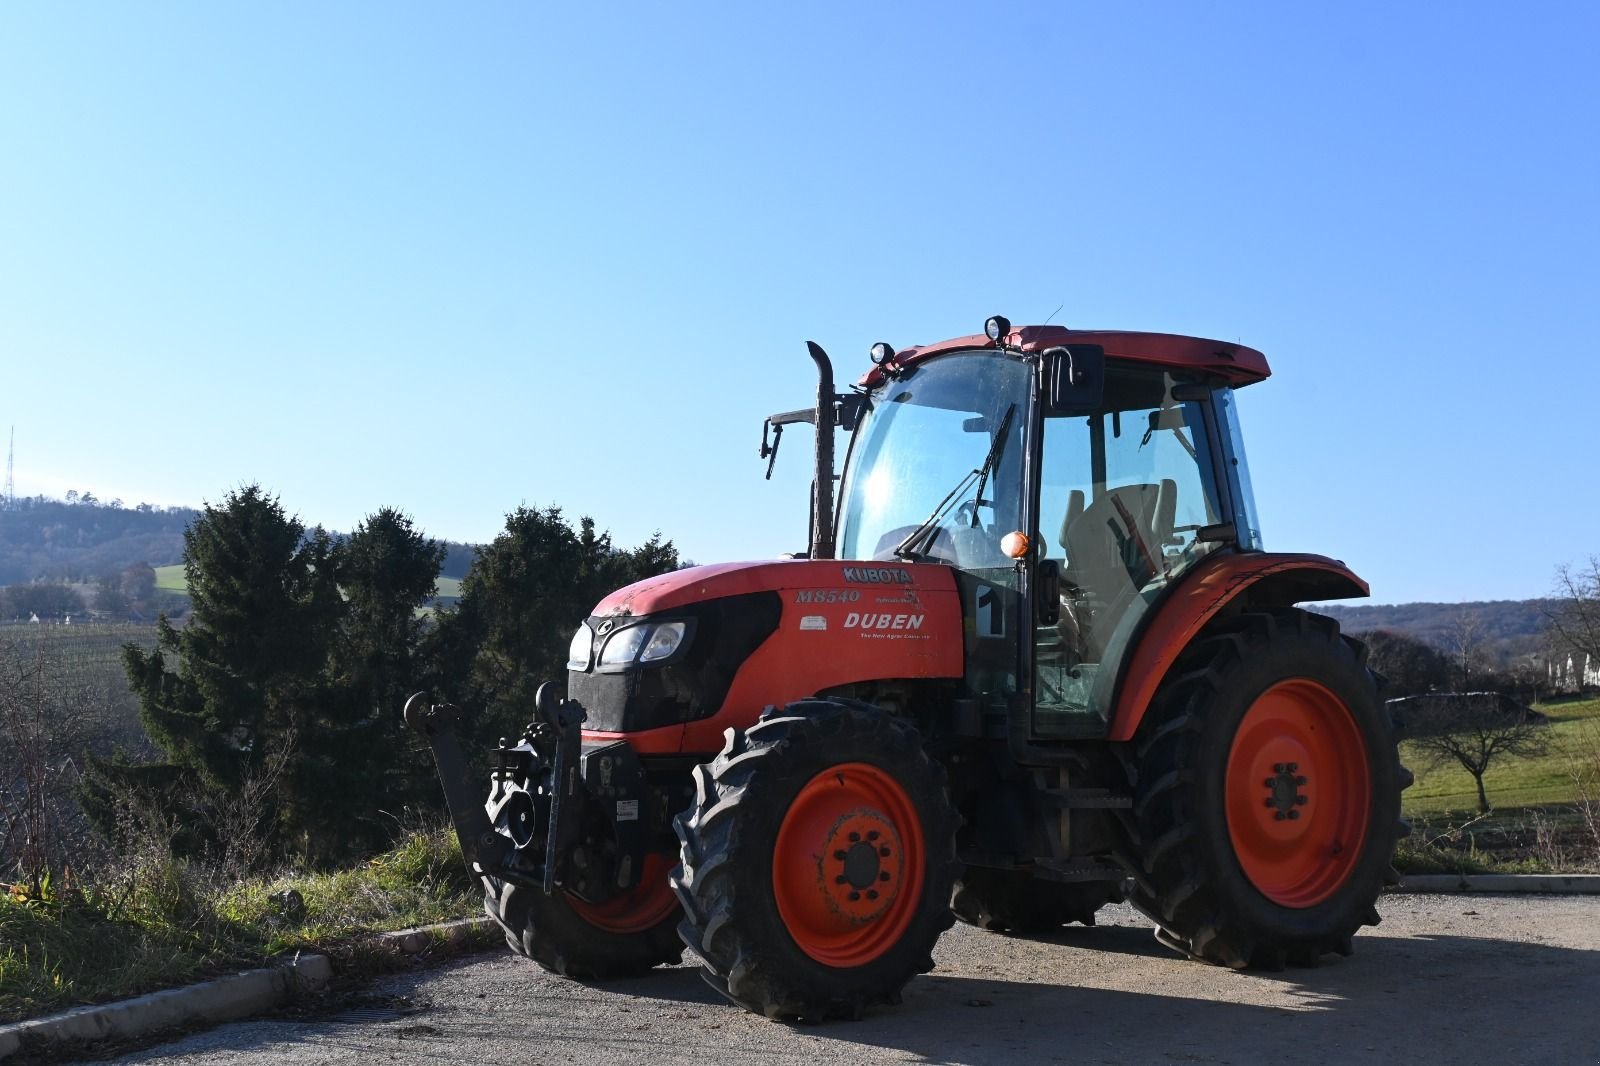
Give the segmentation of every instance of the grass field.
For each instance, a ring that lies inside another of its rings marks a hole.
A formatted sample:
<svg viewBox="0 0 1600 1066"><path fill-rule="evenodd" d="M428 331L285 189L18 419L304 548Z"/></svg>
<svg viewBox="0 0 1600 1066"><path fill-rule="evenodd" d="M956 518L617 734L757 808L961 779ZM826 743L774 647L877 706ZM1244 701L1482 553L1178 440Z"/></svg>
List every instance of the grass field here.
<svg viewBox="0 0 1600 1066"><path fill-rule="evenodd" d="M1569 758L1584 729L1600 731L1600 699L1542 704L1539 709L1551 719L1548 751L1544 755L1528 757L1503 757L1503 761L1491 763L1485 777L1485 787L1491 804L1498 809L1569 805L1575 801ZM1430 815L1476 811L1476 792L1471 776L1458 765L1431 765L1423 761L1411 745L1402 743L1402 761L1416 773L1416 783L1404 793L1404 807L1409 814Z"/></svg>
<svg viewBox="0 0 1600 1066"><path fill-rule="evenodd" d="M157 589L186 594L187 590L184 565L180 564L155 567Z"/></svg>
<svg viewBox="0 0 1600 1066"><path fill-rule="evenodd" d="M183 564L156 567L156 588L187 595L187 588ZM457 578L441 577L436 583L434 596L443 601L454 601L461 596L461 580Z"/></svg>

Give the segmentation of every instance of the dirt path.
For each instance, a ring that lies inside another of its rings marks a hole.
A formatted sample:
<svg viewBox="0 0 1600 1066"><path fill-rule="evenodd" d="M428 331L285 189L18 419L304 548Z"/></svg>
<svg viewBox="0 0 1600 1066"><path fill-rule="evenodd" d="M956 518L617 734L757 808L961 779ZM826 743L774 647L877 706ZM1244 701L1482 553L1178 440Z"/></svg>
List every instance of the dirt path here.
<svg viewBox="0 0 1600 1066"><path fill-rule="evenodd" d="M911 983L903 1005L851 1023L796 1027L767 1022L724 1003L687 967L601 988L553 978L522 959L498 952L374 984L375 1005L408 1004L414 1012L388 1019L358 1012L318 1021L268 1021L231 1025L119 1061L289 1066L366 1061L406 1063L623 1064L742 1062L820 1066L860 1062L1007 1063L1483 1063L1600 1064L1600 897L1507 898L1395 895L1383 901L1384 924L1358 937L1356 956L1311 970L1248 976L1179 960L1154 942L1144 921L1125 907L1108 908L1098 929L1072 929L1047 940L1014 939L957 927L941 944L936 971Z"/></svg>

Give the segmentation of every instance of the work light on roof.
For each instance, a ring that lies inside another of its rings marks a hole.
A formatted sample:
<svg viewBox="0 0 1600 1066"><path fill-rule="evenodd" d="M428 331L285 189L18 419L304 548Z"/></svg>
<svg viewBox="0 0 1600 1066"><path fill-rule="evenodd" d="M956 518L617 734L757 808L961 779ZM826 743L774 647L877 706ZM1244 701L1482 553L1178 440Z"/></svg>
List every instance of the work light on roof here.
<svg viewBox="0 0 1600 1066"><path fill-rule="evenodd" d="M885 342L877 342L871 346L869 353L872 364L880 366L892 362L896 354L895 349Z"/></svg>
<svg viewBox="0 0 1600 1066"><path fill-rule="evenodd" d="M1011 332L1011 322L1003 316L996 315L987 319L985 325L985 332L989 339L1000 344Z"/></svg>

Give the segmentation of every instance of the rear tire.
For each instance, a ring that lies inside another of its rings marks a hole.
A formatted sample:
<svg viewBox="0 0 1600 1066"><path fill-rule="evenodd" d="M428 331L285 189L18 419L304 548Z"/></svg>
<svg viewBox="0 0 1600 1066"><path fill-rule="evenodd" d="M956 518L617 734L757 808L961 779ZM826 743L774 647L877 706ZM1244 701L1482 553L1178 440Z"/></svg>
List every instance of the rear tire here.
<svg viewBox="0 0 1600 1066"><path fill-rule="evenodd" d="M728 730L726 746L712 762L695 768L696 803L676 820L682 862L671 878L684 912L679 935L704 964L704 979L731 1000L765 1017L817 1020L835 1016L858 1017L870 1005L896 1002L910 978L933 968L933 944L954 921L947 905L959 866L955 857L956 815L946 792L944 768L928 758L915 728L869 704L837 699L809 699L767 714L747 732Z"/></svg>
<svg viewBox="0 0 1600 1066"><path fill-rule="evenodd" d="M680 916L676 907L664 907L660 894L665 887L663 863L646 865L660 880L638 886L633 899L625 898L608 907L589 908L587 918L562 890L547 896L541 889L485 877L485 913L501 927L512 950L528 958L553 974L579 979L602 980L638 975L656 966L680 962L683 946L675 930ZM628 915L628 906L637 902L637 913ZM654 917L665 910L665 917Z"/></svg>
<svg viewBox="0 0 1600 1066"><path fill-rule="evenodd" d="M1137 740L1134 814L1142 843L1142 874L1130 900L1159 925L1158 940L1196 959L1236 968L1312 964L1324 953L1351 954L1354 933L1381 920L1374 904L1384 884L1397 880L1390 864L1396 841L1410 830L1400 817L1400 793L1412 777L1398 762L1396 733L1359 643L1341 636L1334 620L1298 610L1247 613L1200 639L1179 658L1152 703Z"/></svg>
<svg viewBox="0 0 1600 1066"><path fill-rule="evenodd" d="M1005 869L968 866L956 883L951 901L951 909L957 920L988 931L1033 934L1047 933L1075 921L1091 928L1095 923L1095 913L1105 904L1123 901L1120 883L1102 881L1067 883L1044 880L1022 869Z"/></svg>

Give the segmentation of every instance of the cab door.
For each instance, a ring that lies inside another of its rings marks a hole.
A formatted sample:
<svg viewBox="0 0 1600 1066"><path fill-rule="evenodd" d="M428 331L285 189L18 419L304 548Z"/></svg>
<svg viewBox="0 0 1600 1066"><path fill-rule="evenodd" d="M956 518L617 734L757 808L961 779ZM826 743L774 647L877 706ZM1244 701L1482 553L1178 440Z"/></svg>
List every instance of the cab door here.
<svg viewBox="0 0 1600 1066"><path fill-rule="evenodd" d="M1039 542L1033 547L1032 644L1033 733L1045 737L1097 737L1106 735L1118 673L1143 618L1175 582L1217 544L1198 537L1201 530L1220 522L1221 509L1205 399L1210 394L1157 367L1108 366L1101 409L1089 414L1055 414L1046 408L1038 428L1036 516Z"/></svg>

